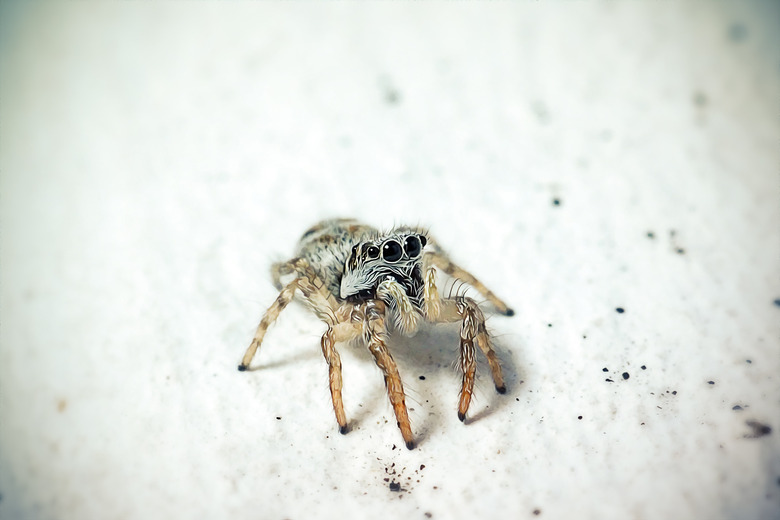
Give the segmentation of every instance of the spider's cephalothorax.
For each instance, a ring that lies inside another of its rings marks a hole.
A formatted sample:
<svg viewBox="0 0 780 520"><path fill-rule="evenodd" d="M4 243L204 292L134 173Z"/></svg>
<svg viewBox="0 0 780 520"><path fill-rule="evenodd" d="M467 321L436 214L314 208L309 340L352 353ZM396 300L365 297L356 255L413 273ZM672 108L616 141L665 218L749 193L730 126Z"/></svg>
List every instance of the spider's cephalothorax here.
<svg viewBox="0 0 780 520"><path fill-rule="evenodd" d="M396 329L407 335L415 334L423 320L434 323L461 321L459 367L463 374L457 415L463 422L471 400L476 372L476 348L482 351L490 365L495 387L500 394L506 391L500 366L486 329L484 315L474 299L458 295L441 298L436 283L436 268L471 285L489 300L499 312L511 316L514 312L472 275L452 262L423 229L403 226L384 234L351 218L322 221L304 233L295 258L272 267L274 283L281 292L261 321L254 338L239 366L239 370L246 370L260 345L269 326L299 291L302 299L328 327L321 340L322 351L329 366L331 394L336 418L342 433L348 432L341 394L342 386L341 363L335 344L361 338L384 374L387 391L406 445L411 449L414 445L401 378L386 343L388 331ZM281 278L291 275L292 279L283 286Z"/></svg>

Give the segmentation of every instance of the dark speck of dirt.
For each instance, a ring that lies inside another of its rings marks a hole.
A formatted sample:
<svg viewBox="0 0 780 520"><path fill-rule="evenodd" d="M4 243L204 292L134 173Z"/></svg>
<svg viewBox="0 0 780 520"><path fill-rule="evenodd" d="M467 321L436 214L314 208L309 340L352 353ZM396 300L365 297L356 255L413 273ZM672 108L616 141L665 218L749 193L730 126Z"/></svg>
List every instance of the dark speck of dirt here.
<svg viewBox="0 0 780 520"><path fill-rule="evenodd" d="M279 416L276 417L277 420L281 420L283 418Z"/></svg>
<svg viewBox="0 0 780 520"><path fill-rule="evenodd" d="M419 376L420 381L421 380L425 380L426 379L424 375L423 375Z"/></svg>
<svg viewBox="0 0 780 520"><path fill-rule="evenodd" d="M426 465L422 464L421 463L420 470L422 470L426 467L424 466Z"/></svg>
<svg viewBox="0 0 780 520"><path fill-rule="evenodd" d="M776 298L773 302L775 306L780 307L780 298Z"/></svg>
<svg viewBox="0 0 780 520"><path fill-rule="evenodd" d="M708 384L713 385L716 383L713 381L708 381Z"/></svg>
<svg viewBox="0 0 780 520"><path fill-rule="evenodd" d="M552 323L548 323L548 328L553 326Z"/></svg>
<svg viewBox="0 0 780 520"><path fill-rule="evenodd" d="M677 391L675 390L676 391L672 391L672 395L677 395Z"/></svg>
<svg viewBox="0 0 780 520"><path fill-rule="evenodd" d="M605 381L608 382L614 382L612 379L608 378L606 378Z"/></svg>
<svg viewBox="0 0 780 520"><path fill-rule="evenodd" d="M621 307L619 307L615 309L616 311L617 312L621 314L625 312L625 310Z"/></svg>
<svg viewBox="0 0 780 520"><path fill-rule="evenodd" d="M605 367L601 370L604 372L608 372L608 368Z"/></svg>
<svg viewBox="0 0 780 520"><path fill-rule="evenodd" d="M394 482L390 482L389 487L390 490L396 492L400 491L401 490L401 486L400 483L393 481Z"/></svg>
<svg viewBox="0 0 780 520"><path fill-rule="evenodd" d="M681 255L685 254L685 250L682 248L677 248L676 252Z"/></svg>
<svg viewBox="0 0 780 520"><path fill-rule="evenodd" d="M752 360L748 359L745 361L749 364L752 364Z"/></svg>
<svg viewBox="0 0 780 520"><path fill-rule="evenodd" d="M583 416L579 415L581 416L578 416L578 420L582 420Z"/></svg>
<svg viewBox="0 0 780 520"><path fill-rule="evenodd" d="M621 373L624 380L630 379L629 378L630 376L628 372Z"/></svg>
<svg viewBox="0 0 780 520"><path fill-rule="evenodd" d="M428 512L425 512L424 514L426 518L432 518L432 513Z"/></svg>
<svg viewBox="0 0 780 520"><path fill-rule="evenodd" d="M643 370L646 370L646 366L644 365L643 364L640 368Z"/></svg>
<svg viewBox="0 0 780 520"><path fill-rule="evenodd" d="M391 449L392 450L398 449L396 448L398 447L394 444Z"/></svg>
<svg viewBox="0 0 780 520"><path fill-rule="evenodd" d="M654 232L650 231L647 232L647 237L654 240L655 236Z"/></svg>
<svg viewBox="0 0 780 520"><path fill-rule="evenodd" d="M541 510L539 509L534 509L533 511L533 515L537 516L541 514Z"/></svg>
<svg viewBox="0 0 780 520"><path fill-rule="evenodd" d="M740 411L744 409L739 405L736 405L732 407L732 410L736 411Z"/></svg>
<svg viewBox="0 0 780 520"><path fill-rule="evenodd" d="M746 438L758 438L770 434L772 430L770 426L753 420L749 420L745 423L752 429L751 433L743 435Z"/></svg>
<svg viewBox="0 0 780 520"><path fill-rule="evenodd" d="M561 204L561 200L558 198L554 198L552 202L554 206L560 206Z"/></svg>

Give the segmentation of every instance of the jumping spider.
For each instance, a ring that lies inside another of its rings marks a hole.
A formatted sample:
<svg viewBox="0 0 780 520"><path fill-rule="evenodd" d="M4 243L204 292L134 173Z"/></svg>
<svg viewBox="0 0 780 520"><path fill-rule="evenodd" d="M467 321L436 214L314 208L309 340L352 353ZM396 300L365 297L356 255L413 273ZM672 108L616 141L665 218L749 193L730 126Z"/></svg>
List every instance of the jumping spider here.
<svg viewBox="0 0 780 520"><path fill-rule="evenodd" d="M472 396L476 370L476 345L488 359L496 390L503 394L506 390L500 365L486 329L484 315L475 301L465 296L441 297L436 286L436 267L474 287L504 315L511 316L515 313L472 275L453 263L425 231L417 227L399 226L385 233L351 219L323 220L304 233L300 241L297 256L289 261L272 265L273 281L280 293L263 317L238 369L246 370L261 344L268 328L291 301L298 289L304 302L328 327L321 340L321 348L329 367L329 382L333 405L340 432L347 433L347 421L342 400L342 374L340 357L334 346L339 342L362 339L383 373L387 392L407 448L414 449L414 442L407 411L404 391L397 367L387 347L388 331L395 329L407 336L414 336L423 320L433 323L461 321L459 367L463 374L458 407L458 418L464 421ZM280 278L289 275L294 278L283 286Z"/></svg>

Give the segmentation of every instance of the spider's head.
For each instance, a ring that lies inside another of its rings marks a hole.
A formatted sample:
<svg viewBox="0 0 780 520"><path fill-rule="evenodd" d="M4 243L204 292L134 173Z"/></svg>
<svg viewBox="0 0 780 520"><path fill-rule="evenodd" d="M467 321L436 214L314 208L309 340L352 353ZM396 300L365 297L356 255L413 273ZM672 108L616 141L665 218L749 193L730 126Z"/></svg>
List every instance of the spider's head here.
<svg viewBox="0 0 780 520"><path fill-rule="evenodd" d="M378 285L388 278L394 279L403 286L408 296L414 301L419 301L422 295L422 263L423 249L428 241L423 234L413 232L395 233L381 237L374 241L364 241L354 245L345 263L340 288L340 297L350 302L355 303L375 298Z"/></svg>

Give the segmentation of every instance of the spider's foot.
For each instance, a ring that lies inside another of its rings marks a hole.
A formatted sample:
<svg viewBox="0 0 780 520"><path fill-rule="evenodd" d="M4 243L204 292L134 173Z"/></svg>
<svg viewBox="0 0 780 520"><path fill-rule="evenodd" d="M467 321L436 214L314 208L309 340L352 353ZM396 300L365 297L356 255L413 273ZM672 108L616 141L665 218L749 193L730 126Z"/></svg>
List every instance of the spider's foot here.
<svg viewBox="0 0 780 520"><path fill-rule="evenodd" d="M459 412L458 413L458 419L462 422L464 422L466 417L465 413Z"/></svg>
<svg viewBox="0 0 780 520"><path fill-rule="evenodd" d="M246 371L248 367L242 363L238 365L238 371Z"/></svg>
<svg viewBox="0 0 780 520"><path fill-rule="evenodd" d="M407 449L411 450L415 449L415 443L412 441L408 441L404 444L406 445Z"/></svg>
<svg viewBox="0 0 780 520"><path fill-rule="evenodd" d="M505 394L507 390L506 386L504 385L500 386L496 386L496 391L500 394Z"/></svg>
<svg viewBox="0 0 780 520"><path fill-rule="evenodd" d="M343 435L347 434L349 432L349 428L348 425L344 425L339 427L339 433Z"/></svg>

